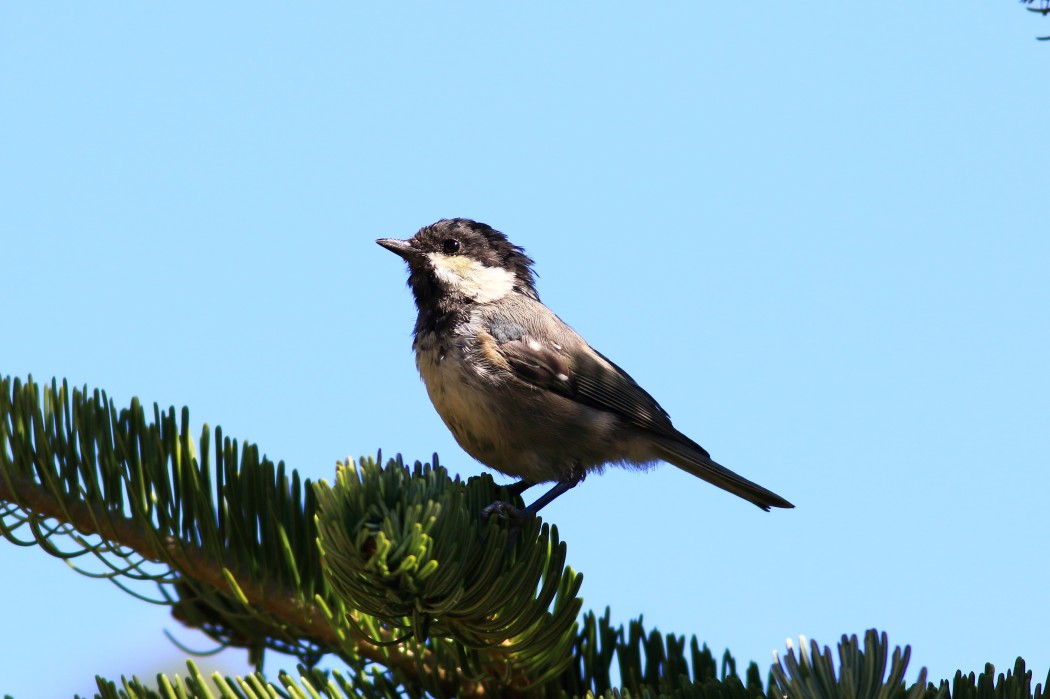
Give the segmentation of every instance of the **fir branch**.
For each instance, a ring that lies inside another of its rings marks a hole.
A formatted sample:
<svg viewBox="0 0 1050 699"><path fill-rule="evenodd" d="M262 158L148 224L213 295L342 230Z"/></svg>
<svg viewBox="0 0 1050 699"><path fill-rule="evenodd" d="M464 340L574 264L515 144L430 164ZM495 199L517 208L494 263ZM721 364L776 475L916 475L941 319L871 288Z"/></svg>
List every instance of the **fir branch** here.
<svg viewBox="0 0 1050 699"><path fill-rule="evenodd" d="M775 663L766 691L753 663L743 683L728 652L720 665L697 640L645 630L640 620L614 628L608 610L601 619L587 613L576 631L580 576L564 566L565 550L554 528L536 522L506 548L506 530L492 524L480 528L477 515L493 498L504 497L487 476L462 483L436 465L406 468L399 458L382 467L377 459L342 465L336 485L311 484L260 456L254 445L239 446L216 431L213 460L210 429L202 429L199 461L185 408L179 425L173 408L163 413L155 406L152 424L136 400L118 415L104 393L72 390L54 381L41 392L37 385L4 378L0 382L0 535L19 545L35 545L67 561L91 553L109 569L99 574L137 595L120 581L155 582L176 618L226 644L246 647L257 663L265 647L298 654L304 663L297 681L282 673L277 686L258 674L221 683L223 696L489 697L622 696L610 686L614 663L624 684L622 695L715 699L961 699L1044 699L1022 660L998 679L990 664L981 675L957 673L953 683L903 685L910 649L890 651L886 637L870 630L862 647L856 637L841 638L836 669L830 649L804 643ZM100 697L211 696L193 667L184 685L160 676L156 692L133 679L118 686L99 679ZM350 679L318 672L311 665L324 653L335 653L348 664ZM72 550L59 549L62 535L74 543Z"/></svg>
<svg viewBox="0 0 1050 699"><path fill-rule="evenodd" d="M349 466L360 480L344 479L335 499L326 483L311 485L262 457L252 444L239 448L216 429L213 462L210 428L203 426L198 461L185 407L179 424L173 407L163 412L155 405L151 424L137 400L118 414L104 393L73 390L53 380L42 392L33 381L0 380L0 503L0 534L17 543L33 543L62 558L92 554L110 569L102 574L133 594L119 579L156 582L176 618L226 645L244 646L258 665L265 647L292 653L308 664L331 652L359 671L373 662L399 681L447 696L483 696L497 683L508 696L553 678L570 661L581 577L564 567L565 547L548 526L505 547L506 531L490 523L485 544L477 528L479 511L500 494L490 477L465 484L448 478L443 469L418 464L411 473L398 458L383 469L376 459ZM329 576L345 590L374 589L389 605L368 604L369 597L335 595ZM317 521L328 522L328 539L341 542L323 563ZM376 562L381 558L397 561L397 584ZM77 548L60 552L52 538L67 534ZM28 527L30 541L18 540L16 531ZM376 580L360 589L357 580ZM340 565L334 578L329 562ZM145 570L148 561L162 570Z"/></svg>
<svg viewBox="0 0 1050 699"><path fill-rule="evenodd" d="M304 604L287 588L255 581L238 566L216 560L199 547L190 547L169 537L165 546L158 546L156 537L135 518L110 516L100 519L86 502L74 500L62 501L32 480L13 476L0 468L0 500L14 503L33 519L54 519L71 525L83 535L97 535L131 549L151 561L171 566L182 574L227 594L239 592L251 606L266 612L307 640L330 649L339 649L345 645L345 638L341 638L317 605ZM399 671L409 678L416 675L420 665L446 690L447 696L482 697L486 695L483 686L464 677L449 677L446 668L435 666L432 660L419 660L394 648L384 649L360 637L354 646L354 652L361 658Z"/></svg>
<svg viewBox="0 0 1050 699"><path fill-rule="evenodd" d="M16 477L0 469L0 500L14 503L33 520L53 519L71 525L83 535L97 535L135 551L148 560L170 566L178 571L227 594L235 594L231 581L250 603L272 614L310 639L322 644L336 646L340 642L320 611L310 605L304 605L287 588L255 581L236 565L216 560L200 547L191 547L168 536L166 545L158 545L158 538L136 518L110 516L100 519L89 504L73 499L63 501L31 479Z"/></svg>

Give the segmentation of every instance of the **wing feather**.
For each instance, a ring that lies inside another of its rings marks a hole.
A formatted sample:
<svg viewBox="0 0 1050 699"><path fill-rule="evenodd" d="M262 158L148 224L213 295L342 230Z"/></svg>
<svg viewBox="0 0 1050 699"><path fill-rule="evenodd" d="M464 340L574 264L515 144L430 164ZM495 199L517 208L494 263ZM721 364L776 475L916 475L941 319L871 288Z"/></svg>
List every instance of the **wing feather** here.
<svg viewBox="0 0 1050 699"><path fill-rule="evenodd" d="M549 390L586 405L617 414L637 426L676 439L680 435L674 428L666 411L622 369L581 340L573 352L568 352L560 345L542 337L535 337L523 332L519 336L497 343L498 350L517 377L539 388Z"/></svg>

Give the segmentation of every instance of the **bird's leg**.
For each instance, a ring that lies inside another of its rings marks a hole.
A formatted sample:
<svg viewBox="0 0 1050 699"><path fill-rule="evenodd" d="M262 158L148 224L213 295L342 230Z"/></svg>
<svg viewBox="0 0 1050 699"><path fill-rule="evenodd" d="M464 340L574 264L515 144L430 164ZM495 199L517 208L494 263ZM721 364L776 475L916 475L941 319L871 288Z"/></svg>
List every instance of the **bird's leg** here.
<svg viewBox="0 0 1050 699"><path fill-rule="evenodd" d="M559 496L573 488L585 479L586 471L577 464L573 464L568 474L563 478L556 482L554 486L526 508L518 508L506 502L500 501L494 502L483 509L481 513L482 521L487 521L491 516L496 515L511 520L514 526L518 526L523 522L536 515L538 511L550 503ZM508 491L515 495L519 495L532 485L525 480L508 487Z"/></svg>
<svg viewBox="0 0 1050 699"><path fill-rule="evenodd" d="M536 485L524 479L520 481L506 486L508 493L511 497L520 497L524 492L526 490Z"/></svg>
<svg viewBox="0 0 1050 699"><path fill-rule="evenodd" d="M567 477L560 480L548 491L541 496L534 502L525 509L534 515L541 509L550 503L559 496L570 490L580 483L585 479L586 473L584 469L580 468L577 464L573 464Z"/></svg>

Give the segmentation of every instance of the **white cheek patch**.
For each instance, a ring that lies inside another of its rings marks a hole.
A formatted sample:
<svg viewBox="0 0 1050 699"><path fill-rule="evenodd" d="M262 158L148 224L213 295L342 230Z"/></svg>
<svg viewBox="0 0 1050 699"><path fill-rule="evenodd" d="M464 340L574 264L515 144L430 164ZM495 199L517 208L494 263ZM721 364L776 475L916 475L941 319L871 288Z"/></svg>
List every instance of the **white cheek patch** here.
<svg viewBox="0 0 1050 699"><path fill-rule="evenodd" d="M497 267L490 267L470 258L459 256L451 256L440 253L428 253L428 257L435 272L436 278L450 289L481 303L499 300L512 291L515 281L513 272Z"/></svg>

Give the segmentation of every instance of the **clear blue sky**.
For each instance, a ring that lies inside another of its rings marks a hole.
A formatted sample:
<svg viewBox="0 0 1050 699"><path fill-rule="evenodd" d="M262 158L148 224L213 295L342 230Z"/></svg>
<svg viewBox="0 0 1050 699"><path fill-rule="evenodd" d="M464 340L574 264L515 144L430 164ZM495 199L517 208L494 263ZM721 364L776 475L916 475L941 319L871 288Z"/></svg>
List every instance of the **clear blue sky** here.
<svg viewBox="0 0 1050 699"><path fill-rule="evenodd" d="M195 426L216 423L312 478L331 478L337 458L382 450L426 460L433 451L463 476L482 471L456 445L428 403L409 350L413 308L401 262L372 242L379 236L401 236L442 217L473 217L502 229L537 260L542 298L597 347L631 373L714 458L794 501L798 509L766 513L671 468L596 476L543 512L569 543L569 563L585 573L584 606L687 634L767 668L773 651L800 633L828 644L874 625L939 678L1025 657L1042 680L1050 666L1046 492L1050 491L1050 207L1047 203L1049 46L1035 41L1050 25L1011 1L953 3L407 3L258 4L10 3L0 4L0 256L4 318L0 373L102 387L117 399L190 406ZM0 543L0 691L30 698L43 680L51 697L91 691L93 674L150 673L183 657L161 634L165 627L194 648L209 643L109 584L80 577L41 553ZM228 653L226 668L243 670L243 653ZM274 654L269 670L294 665Z"/></svg>

